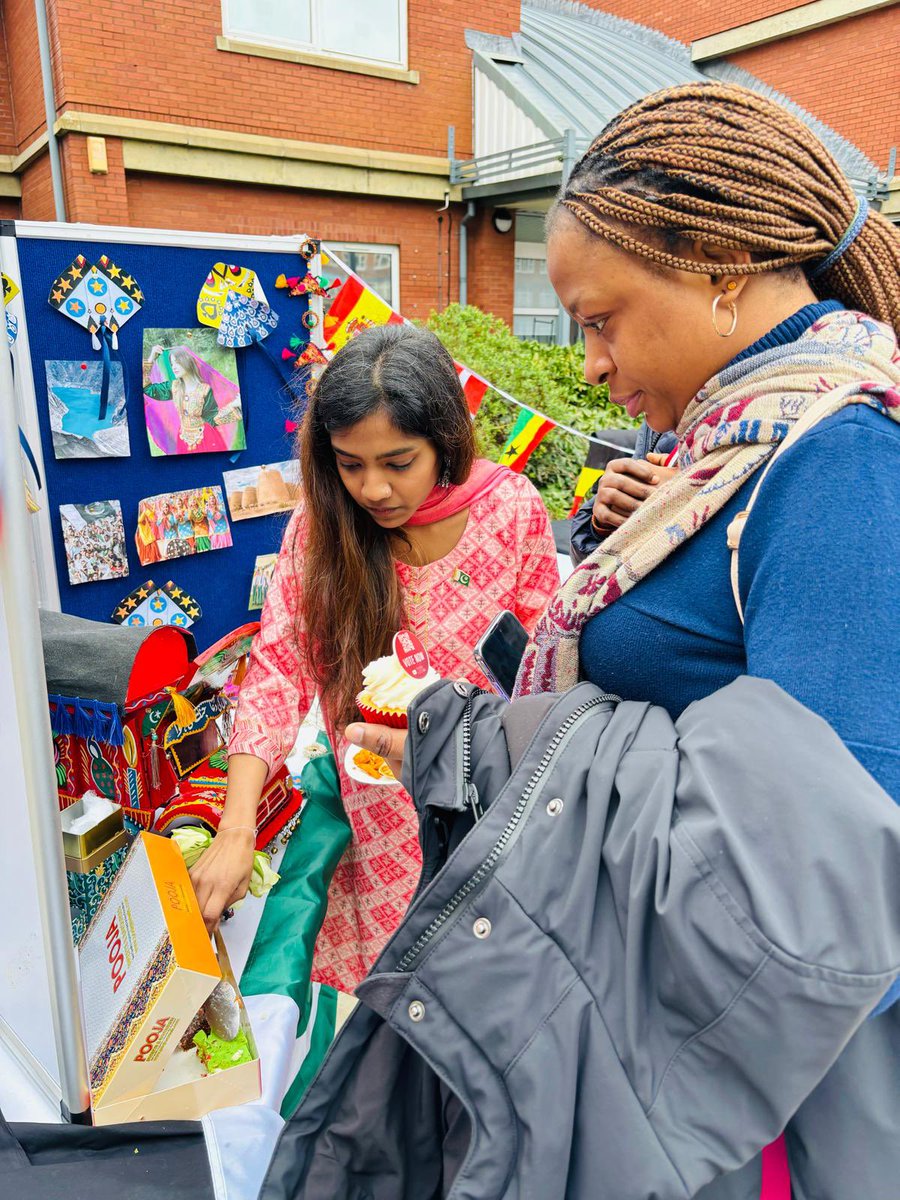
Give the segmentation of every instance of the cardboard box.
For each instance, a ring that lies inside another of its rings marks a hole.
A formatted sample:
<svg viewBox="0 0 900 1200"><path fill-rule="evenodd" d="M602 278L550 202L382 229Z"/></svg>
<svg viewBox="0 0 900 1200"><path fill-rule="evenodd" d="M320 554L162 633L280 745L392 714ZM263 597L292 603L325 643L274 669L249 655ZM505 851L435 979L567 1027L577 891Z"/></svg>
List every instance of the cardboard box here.
<svg viewBox="0 0 900 1200"><path fill-rule="evenodd" d="M169 839L144 833L136 839L82 941L79 952L94 1124L98 1125L152 1119L195 1119L214 1109L257 1099L261 1093L259 1060L242 1004L242 1021L254 1060L208 1076L194 1050L180 1051L178 1041L223 974L235 984L220 938L218 960L204 925L181 853Z"/></svg>
<svg viewBox="0 0 900 1200"><path fill-rule="evenodd" d="M218 982L221 973L180 852L170 840L143 832L134 842L78 948L94 1122L103 1123L103 1110L113 1103L149 1094L190 1021Z"/></svg>
<svg viewBox="0 0 900 1200"><path fill-rule="evenodd" d="M132 1121L185 1119L195 1120L216 1109L252 1102L261 1096L261 1074L260 1061L245 1008L238 992L241 1008L241 1025L254 1059L208 1075L195 1050L183 1051L176 1046L150 1094L139 1099L104 1105L94 1123L105 1124ZM216 933L216 944L223 975L238 991L221 937Z"/></svg>

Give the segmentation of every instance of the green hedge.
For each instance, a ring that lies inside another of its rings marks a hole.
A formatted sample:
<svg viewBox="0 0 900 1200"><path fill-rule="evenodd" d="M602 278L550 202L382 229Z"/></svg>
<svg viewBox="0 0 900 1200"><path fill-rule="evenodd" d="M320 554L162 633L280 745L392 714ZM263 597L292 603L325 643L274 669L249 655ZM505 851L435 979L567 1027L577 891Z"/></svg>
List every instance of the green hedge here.
<svg viewBox="0 0 900 1200"><path fill-rule="evenodd" d="M606 385L590 386L583 377L583 346L549 346L515 337L505 321L471 306L452 304L439 313L432 311L425 325L437 335L454 358L527 405L560 422L589 433L600 427L626 428L634 424L623 410L610 404ZM524 471L540 492L553 518L567 516L572 502L576 480L587 453L587 442L559 430L551 431L531 457ZM490 390L481 405L475 424L481 455L496 460L518 415L518 409Z"/></svg>

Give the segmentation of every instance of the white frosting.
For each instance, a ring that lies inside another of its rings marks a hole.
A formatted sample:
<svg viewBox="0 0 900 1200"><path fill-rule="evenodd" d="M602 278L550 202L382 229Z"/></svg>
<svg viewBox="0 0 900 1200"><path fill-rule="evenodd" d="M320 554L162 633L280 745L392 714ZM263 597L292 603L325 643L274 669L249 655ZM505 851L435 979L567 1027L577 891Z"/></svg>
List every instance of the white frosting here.
<svg viewBox="0 0 900 1200"><path fill-rule="evenodd" d="M440 680L438 673L431 667L423 678L415 679L404 670L394 653L371 661L363 670L363 690L359 698L370 707L404 711L415 697L426 687Z"/></svg>

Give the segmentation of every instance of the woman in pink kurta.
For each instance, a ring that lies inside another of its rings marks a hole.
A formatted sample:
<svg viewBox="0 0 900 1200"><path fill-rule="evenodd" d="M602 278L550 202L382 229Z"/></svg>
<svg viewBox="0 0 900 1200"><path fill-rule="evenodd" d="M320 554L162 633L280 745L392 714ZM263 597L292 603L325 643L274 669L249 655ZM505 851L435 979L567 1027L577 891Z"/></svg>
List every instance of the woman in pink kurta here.
<svg viewBox="0 0 900 1200"><path fill-rule="evenodd" d="M548 515L536 490L522 475L475 458L471 421L452 361L432 334L406 326L374 329L358 336L336 356L320 380L302 432L303 501L286 532L241 690L229 752L229 797L217 839L192 874L205 917L213 921L241 887L233 887L240 839L222 833L250 831L242 772L249 763L259 787L292 750L302 720L319 693L340 772L342 796L353 837L331 883L327 914L316 945L313 979L345 991L355 988L402 919L418 881L421 865L414 804L402 787L357 783L343 769L347 744L339 730L354 716L352 695L362 687L361 666L390 648L390 639L400 626L414 630L425 644L433 667L442 677L467 679L488 688L472 650L496 613L509 608L531 632L559 584L557 561ZM363 574L352 573L357 559Z"/></svg>

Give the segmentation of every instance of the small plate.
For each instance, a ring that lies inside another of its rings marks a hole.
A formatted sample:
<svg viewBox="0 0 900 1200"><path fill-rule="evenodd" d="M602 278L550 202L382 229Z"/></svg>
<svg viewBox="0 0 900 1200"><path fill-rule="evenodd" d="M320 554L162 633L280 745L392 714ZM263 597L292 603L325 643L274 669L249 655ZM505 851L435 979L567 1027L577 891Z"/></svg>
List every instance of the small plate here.
<svg viewBox="0 0 900 1200"><path fill-rule="evenodd" d="M379 786L398 786L400 781L392 774L376 778L363 771L356 763L355 758L358 754L369 753L353 745L349 745L345 754L344 767L348 775L356 781L365 784Z"/></svg>

